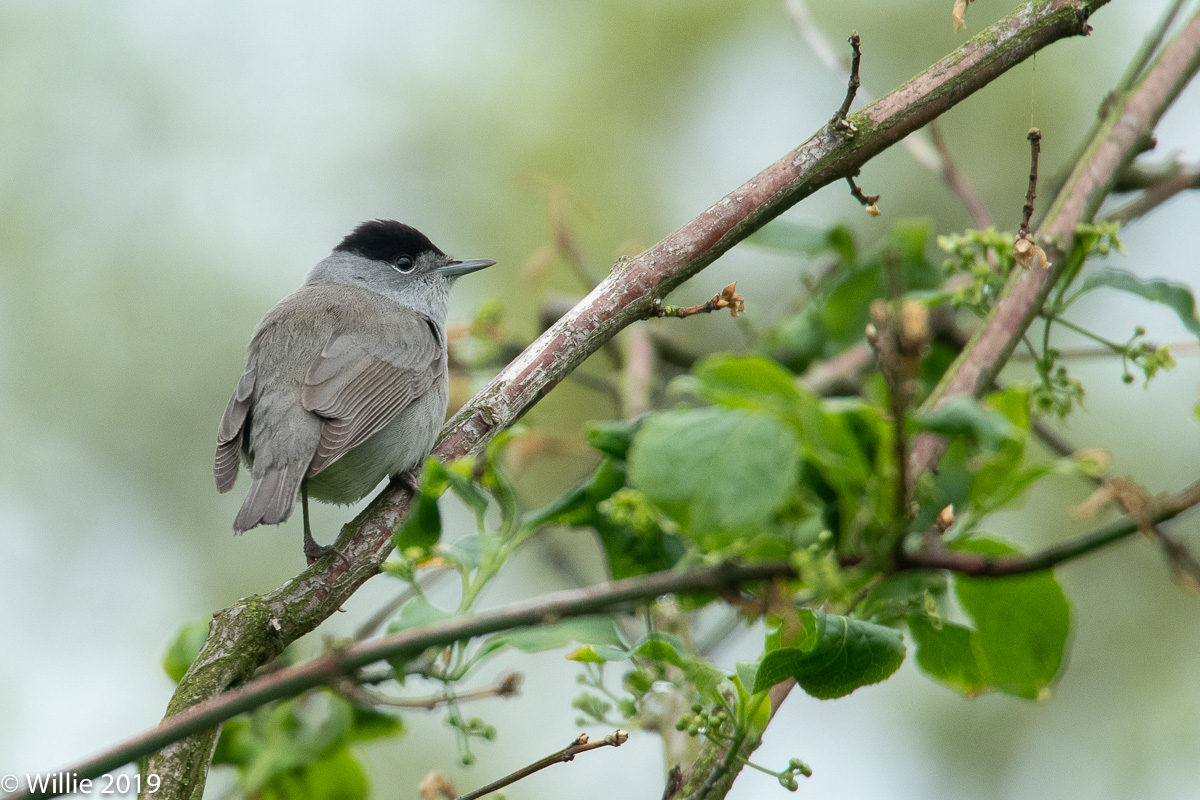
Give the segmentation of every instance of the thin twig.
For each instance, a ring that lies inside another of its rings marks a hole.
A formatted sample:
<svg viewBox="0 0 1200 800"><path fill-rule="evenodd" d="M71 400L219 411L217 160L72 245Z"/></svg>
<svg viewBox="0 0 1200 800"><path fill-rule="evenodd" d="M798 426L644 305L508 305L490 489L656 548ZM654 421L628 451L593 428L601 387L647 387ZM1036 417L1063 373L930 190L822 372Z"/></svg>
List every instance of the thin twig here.
<svg viewBox="0 0 1200 800"><path fill-rule="evenodd" d="M854 176L845 176L850 187L851 195L855 199L866 208L867 212L873 216L878 215L877 203L881 195L865 195L854 179ZM856 171L855 175L859 174ZM871 212L874 208L874 213Z"/></svg>
<svg viewBox="0 0 1200 800"><path fill-rule="evenodd" d="M857 31L852 31L848 40L852 49L852 56L846 94L844 101L832 119L830 124L836 129L846 132L852 135L858 130L847 118L851 105L861 84L859 72L861 59L860 38Z"/></svg>
<svg viewBox="0 0 1200 800"><path fill-rule="evenodd" d="M1200 165L1185 169L1181 168L1171 175L1149 184L1143 194L1106 216L1105 221L1118 223L1125 225L1145 215L1183 191L1200 188Z"/></svg>
<svg viewBox="0 0 1200 800"><path fill-rule="evenodd" d="M494 685L461 692L443 694L420 698L408 698L396 697L365 688L348 677L333 682L334 688L347 697L363 705L373 705L400 708L433 710L439 705L452 702L459 703L494 698L508 698L518 695L523 677L520 673L514 671L506 674Z"/></svg>
<svg viewBox="0 0 1200 800"><path fill-rule="evenodd" d="M1035 209L1035 204L1038 175L1038 164L1040 151L1041 133L1039 129L1031 128L1027 136L1031 146L1030 172L1026 200L1023 210L1022 220L1018 230L1018 237L1027 237L1030 233L1030 222Z"/></svg>
<svg viewBox="0 0 1200 800"><path fill-rule="evenodd" d="M796 30L818 59L830 70L846 76L850 75L850 66L848 61L838 54L818 29L804 0L785 0L785 8ZM903 139L900 143L920 165L940 175L942 168L937 152L925 139L920 131L916 131ZM867 102L872 102L874 98L871 92L861 84L857 92L857 97Z"/></svg>
<svg viewBox="0 0 1200 800"><path fill-rule="evenodd" d="M1045 570L1088 554L1135 534L1149 524L1159 524L1200 503L1200 480L1178 493L1150 500L1138 515L1138 519L1129 519L1107 526L1087 535L1056 545L1048 547L1034 554L991 557L970 552L936 549L903 555L899 569L943 569L974 577L1001 577Z"/></svg>
<svg viewBox="0 0 1200 800"><path fill-rule="evenodd" d="M572 744L509 775L472 792L460 796L457 800L475 800L500 789L554 764L570 762L579 754L605 746L619 747L628 740L628 733L618 729L603 739L592 742L586 734L581 733Z"/></svg>

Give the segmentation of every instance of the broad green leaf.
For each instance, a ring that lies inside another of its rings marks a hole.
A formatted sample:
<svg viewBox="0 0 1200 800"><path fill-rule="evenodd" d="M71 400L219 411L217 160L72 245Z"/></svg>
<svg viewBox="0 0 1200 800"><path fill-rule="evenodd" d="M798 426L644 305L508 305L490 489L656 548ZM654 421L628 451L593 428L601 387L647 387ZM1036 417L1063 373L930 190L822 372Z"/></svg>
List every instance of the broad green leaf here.
<svg viewBox="0 0 1200 800"><path fill-rule="evenodd" d="M474 458L464 458L451 463L442 465L444 478L452 492L466 505L478 515L486 513L489 505L489 500L480 490L472 478L475 465Z"/></svg>
<svg viewBox="0 0 1200 800"><path fill-rule="evenodd" d="M208 635L210 619L203 619L188 623L181 627L163 657L162 665L165 672L172 681L179 682L199 653Z"/></svg>
<svg viewBox="0 0 1200 800"><path fill-rule="evenodd" d="M432 605L422 596L418 595L410 598L403 604L397 614L389 623L386 632L391 633L432 624L442 621L452 616L449 612L444 611Z"/></svg>
<svg viewBox="0 0 1200 800"><path fill-rule="evenodd" d="M1030 699L1041 699L1047 696L1062 663L1070 625L1070 611L1068 602L1052 572L1045 571L1026 575L998 578L972 578L956 576L955 591L963 610L973 619L976 635L972 641L978 659L985 667L984 675L998 690ZM1016 549L1001 541L982 537L950 544L953 549L996 556L1014 554Z"/></svg>
<svg viewBox="0 0 1200 800"><path fill-rule="evenodd" d="M1136 295L1148 301L1165 305L1173 311L1191 334L1200 338L1200 319L1197 315L1196 301L1190 287L1163 279L1143 279L1130 271L1106 266L1086 276L1080 286L1080 294L1101 287L1109 288Z"/></svg>
<svg viewBox="0 0 1200 800"><path fill-rule="evenodd" d="M735 408L766 412L791 427L799 438L805 467L800 476L821 497L833 491L838 502L831 504L845 525L849 524L863 504L863 493L876 479L878 468L876 456L887 427L879 412L860 402L823 401L810 391L797 384L795 377L777 364L762 358L716 354L700 363L695 370L695 386L700 395L711 402Z"/></svg>
<svg viewBox="0 0 1200 800"><path fill-rule="evenodd" d="M890 676L903 662L905 650L901 634L893 629L846 617L812 612L816 621L817 635L811 647L782 647L764 656L757 673L754 693L764 691L788 678L794 678L807 693L819 699L830 699L847 695L862 686L879 682Z"/></svg>
<svg viewBox="0 0 1200 800"><path fill-rule="evenodd" d="M766 618L767 632L765 638L765 652L769 653L782 647L796 648L807 651L815 647L819 639L819 625L817 613L807 608L796 609L796 617L790 621L778 616L770 616Z"/></svg>
<svg viewBox="0 0 1200 800"><path fill-rule="evenodd" d="M589 427L587 433L588 444L595 449L617 459L624 460L635 436L642 423L642 418L630 422L622 421L604 421L592 423Z"/></svg>
<svg viewBox="0 0 1200 800"><path fill-rule="evenodd" d="M936 629L926 617L913 615L908 621L909 629L917 647L916 660L922 670L966 696L974 696L993 689L984 676L976 652L975 631L952 623L944 623Z"/></svg>
<svg viewBox="0 0 1200 800"><path fill-rule="evenodd" d="M799 373L807 369L813 361L823 355L826 339L818 308L810 304L798 313L784 319L775 327L764 334L762 345L764 351L774 360L784 365L792 371Z"/></svg>
<svg viewBox="0 0 1200 800"><path fill-rule="evenodd" d="M739 662L735 664L735 674L738 684L748 695L753 692L759 665L756 663Z"/></svg>
<svg viewBox="0 0 1200 800"><path fill-rule="evenodd" d="M971 398L957 395L935 409L914 414L911 419L918 429L952 437L970 435L990 449L997 449L1006 442L1018 440L1021 434L1019 429L1001 412L986 408Z"/></svg>
<svg viewBox="0 0 1200 800"><path fill-rule="evenodd" d="M793 375L774 361L758 357L718 354L700 361L692 371L701 395L710 402L733 408L769 411L782 419L794 419L798 417L797 406L803 401Z"/></svg>
<svg viewBox="0 0 1200 800"><path fill-rule="evenodd" d="M513 630L494 635L484 640L476 657L480 658L502 649L510 647L529 653L540 652L565 647L573 643L588 645L620 645L620 638L611 618L604 616L591 616L571 619L555 624Z"/></svg>
<svg viewBox="0 0 1200 800"><path fill-rule="evenodd" d="M666 412L647 419L630 449L629 476L633 485L680 522L685 532L697 539L742 533L764 523L793 491L799 449L793 432L768 415L721 408L706 409Z"/></svg>
<svg viewBox="0 0 1200 800"><path fill-rule="evenodd" d="M366 773L361 764L347 748L342 747L325 757L303 768L292 783L276 796L269 787L260 795L265 800L275 797L299 800L366 800L370 795L370 787Z"/></svg>
<svg viewBox="0 0 1200 800"><path fill-rule="evenodd" d="M595 524L598 517L597 504L605 500L625 485L626 471L623 461L611 456L604 456L600 461L592 475L544 508L530 514L524 524L536 527L543 524L558 524L582 527Z"/></svg>
<svg viewBox="0 0 1200 800"><path fill-rule="evenodd" d="M566 655L566 660L584 663L607 663L607 659L598 653L595 648L589 645L582 645Z"/></svg>
<svg viewBox="0 0 1200 800"><path fill-rule="evenodd" d="M420 483L420 491L413 499L413 506L404 521L393 534L393 544L402 555L412 547L425 552L439 541L441 534L441 519L437 500L445 490L447 484L444 467L436 457L430 455L424 463Z"/></svg>
<svg viewBox="0 0 1200 800"><path fill-rule="evenodd" d="M354 742L399 737L405 732L404 724L399 716L382 712L370 707L351 703L352 718L348 741Z"/></svg>

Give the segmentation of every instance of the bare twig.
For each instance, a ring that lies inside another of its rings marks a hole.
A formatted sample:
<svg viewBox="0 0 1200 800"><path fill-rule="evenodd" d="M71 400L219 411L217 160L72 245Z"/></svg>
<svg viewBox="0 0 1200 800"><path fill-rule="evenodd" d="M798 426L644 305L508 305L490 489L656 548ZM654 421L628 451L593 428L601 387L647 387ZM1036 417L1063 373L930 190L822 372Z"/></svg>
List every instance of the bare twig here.
<svg viewBox="0 0 1200 800"><path fill-rule="evenodd" d="M901 569L943 569L974 577L1001 577L1045 570L1088 554L1131 536L1148 525L1155 525L1170 519L1200 503L1200 480L1178 493L1150 500L1138 516L1106 527L1076 539L1046 548L1034 554L991 557L969 552L935 549L905 555L900 564Z"/></svg>
<svg viewBox="0 0 1200 800"><path fill-rule="evenodd" d="M858 130L847 118L851 105L861 84L859 72L861 59L860 38L858 32L853 30L848 40L852 49L852 56L846 94L845 98L841 106L832 119L830 123L834 128L848 133L852 135Z"/></svg>
<svg viewBox="0 0 1200 800"><path fill-rule="evenodd" d="M494 698L508 698L518 695L523 677L520 673L514 671L506 674L494 685L461 692L414 698L396 697L365 688L348 677L333 681L334 688L343 695L364 705L374 705L400 708L434 710L437 706L452 702L459 703Z"/></svg>
<svg viewBox="0 0 1200 800"><path fill-rule="evenodd" d="M831 71L838 72L848 77L850 73L850 63L839 55L819 31L811 16L805 0L785 0L784 4L787 12L795 28L819 60ZM936 173L941 173L942 166L937 153L925 139L919 130L902 139L901 144L919 164ZM865 87L860 85L856 96L869 102L875 98Z"/></svg>
<svg viewBox="0 0 1200 800"><path fill-rule="evenodd" d="M876 205L881 195L865 195L854 179L854 176L845 176L849 185L852 197L858 201L866 210L871 216L879 216L879 211Z"/></svg>
<svg viewBox="0 0 1200 800"><path fill-rule="evenodd" d="M479 789L460 796L457 800L476 800L552 765L571 761L579 754L605 746L619 747L628 740L628 733L618 729L603 739L592 742L586 734L581 733L572 744L509 775Z"/></svg>
<svg viewBox="0 0 1200 800"><path fill-rule="evenodd" d="M1035 209L1034 204L1038 178L1038 163L1040 151L1041 133L1037 128L1031 128L1028 134L1028 139L1031 145L1030 173L1025 204L1023 208L1022 220L1015 238L1013 249L1014 260L1024 269L1028 271L1035 263L1048 270L1051 265L1044 251L1035 241L1030 230L1030 221Z"/></svg>
<svg viewBox="0 0 1200 800"><path fill-rule="evenodd" d="M1200 188L1200 165L1184 169L1181 165L1173 174L1147 184L1143 194L1105 217L1105 221L1112 221L1125 225L1145 215L1183 191Z"/></svg>
<svg viewBox="0 0 1200 800"><path fill-rule="evenodd" d="M1035 209L1034 205L1035 201L1038 176L1038 163L1040 151L1041 133L1038 128L1031 128L1027 137L1031 147L1030 173L1025 204L1023 208L1022 220L1018 230L1018 236L1028 236L1030 232L1030 222Z"/></svg>

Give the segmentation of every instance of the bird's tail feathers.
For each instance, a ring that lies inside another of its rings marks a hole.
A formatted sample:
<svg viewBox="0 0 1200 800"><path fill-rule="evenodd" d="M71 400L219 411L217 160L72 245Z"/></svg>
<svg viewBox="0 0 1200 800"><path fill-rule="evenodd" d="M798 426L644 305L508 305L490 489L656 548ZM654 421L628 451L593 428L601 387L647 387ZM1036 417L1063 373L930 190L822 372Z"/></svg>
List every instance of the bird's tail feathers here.
<svg viewBox="0 0 1200 800"><path fill-rule="evenodd" d="M260 524L274 525L286 521L292 512L300 483L305 473L304 468L283 466L266 470L261 474L254 475L251 488L234 522L234 532L240 534Z"/></svg>

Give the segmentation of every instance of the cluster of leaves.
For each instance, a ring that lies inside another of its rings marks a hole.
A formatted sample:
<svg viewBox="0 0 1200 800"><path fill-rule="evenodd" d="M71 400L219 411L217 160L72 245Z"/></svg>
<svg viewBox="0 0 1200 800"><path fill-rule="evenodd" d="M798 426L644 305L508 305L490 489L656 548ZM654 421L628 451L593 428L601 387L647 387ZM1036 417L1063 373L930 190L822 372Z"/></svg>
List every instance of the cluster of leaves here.
<svg viewBox="0 0 1200 800"><path fill-rule="evenodd" d="M1101 465L1084 459L1032 460L1025 449L1035 411L1066 413L1083 395L1049 343L1049 329L1082 294L1106 286L1171 306L1191 332L1200 334L1193 297L1186 288L1109 268L1086 275L1072 295L1068 291L1087 256L1121 248L1114 227L1083 228L1048 309L1042 351L1034 353L1039 379L1032 387L1015 384L978 402L963 398L926 413L909 413L898 431L882 376L869 377L856 395L829 399L814 394L797 376L810 365L862 342L872 300L891 297L988 313L1013 265L1011 237L991 230L938 239L950 257L941 269L928 258L929 231L916 223L897 226L877 252L862 254L847 229L824 231L774 224L755 236L757 243L819 259L822 267L805 303L759 335L752 355L717 354L702 360L671 386L679 405L629 422L598 423L587 434L599 460L589 477L544 508L526 512L500 463L514 432L499 437L482 457L425 464L412 512L394 534L397 556L384 569L412 591L387 628L394 633L468 613L514 551L549 524L594 530L614 579L732 560L789 562L797 578L720 595L700 594L678 598L685 611L721 602L763 631L762 648L753 660L726 666L706 658L689 641L635 621L593 616L503 633L392 661L388 679L396 688L415 678L440 687L464 763L472 762L471 742L496 735L486 720L463 716L454 692L501 652L566 648L581 670L580 722L610 723L610 714L656 730L668 724L736 753L742 742L761 733L770 717L769 690L787 680L818 699L837 698L890 677L906 658L905 631L916 648L916 664L925 674L967 696L997 691L1032 700L1047 697L1064 661L1070 616L1067 600L1051 572L992 580L903 570L896 554L912 543L995 556L1019 552L981 527L991 514L1016 502L1037 482L1055 475L1096 474ZM348 746L357 741L403 733L399 719L322 689L293 700L272 703L225 726L216 762L234 765L246 794L265 797L364 797L367 783ZM920 476L908 503L899 506L895 438L925 431L946 435L952 440L935 474ZM911 395L918 404L954 358L954 344L934 338L921 360ZM440 498L448 490L476 515L477 531L444 544ZM433 569L454 571L462 584L457 608L439 608L425 595L418 577ZM1172 363L1167 352L1146 343L1141 329L1117 350L1149 377ZM177 681L204 641L202 625L182 630L164 664ZM773 775L789 790L809 768L795 759ZM941 289L946 271L968 277L952 290ZM935 522L942 508L957 510L951 525Z"/></svg>
<svg viewBox="0 0 1200 800"><path fill-rule="evenodd" d="M1175 313L1189 333L1200 338L1200 324L1194 295L1188 287L1161 279L1144 279L1126 270L1108 266L1082 273L1087 259L1125 252L1116 222L1080 225L1056 284L1041 313L1043 320L1041 350L1026 340L1039 379L1033 390L1034 409L1039 413L1065 417L1084 400L1083 385L1069 374L1061 351L1050 344L1050 331L1056 322L1109 349L1122 360L1121 378L1126 384L1136 381L1131 368L1139 370L1147 383L1161 371L1176 366L1168 346L1145 341L1145 328L1135 327L1133 336L1123 343L1111 341L1068 321L1064 315L1078 299L1098 289L1110 289L1130 294L1165 306ZM967 309L984 318L991 310L1015 264L1012 235L989 228L983 231L969 230L963 233L938 237L938 245L949 255L942 266L948 275L969 279L949 292L948 299L954 307Z"/></svg>

